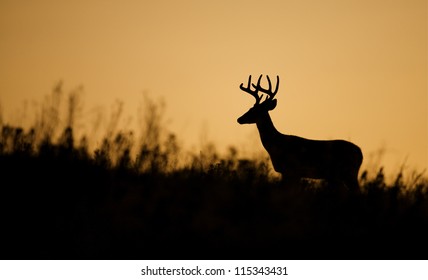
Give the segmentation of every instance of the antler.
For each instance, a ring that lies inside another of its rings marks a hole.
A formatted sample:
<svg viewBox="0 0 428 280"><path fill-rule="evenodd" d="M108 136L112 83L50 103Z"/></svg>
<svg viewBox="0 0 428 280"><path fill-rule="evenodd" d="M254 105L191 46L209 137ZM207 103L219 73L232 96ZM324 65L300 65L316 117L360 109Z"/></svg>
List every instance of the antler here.
<svg viewBox="0 0 428 280"><path fill-rule="evenodd" d="M268 75L267 76L268 83L269 87L268 89L263 89L260 85L260 80L262 76L262 74L259 79L259 82L257 86L258 90L259 90L262 92L267 94L268 96L269 97L265 99L270 99L270 100L274 98L274 97L278 91L279 87L279 77L277 74L277 82L276 86L275 91L272 92L272 86L271 81Z"/></svg>
<svg viewBox="0 0 428 280"><path fill-rule="evenodd" d="M272 91L272 86L271 81L268 75L267 76L268 84L269 88L267 89L262 88L260 84L263 75L260 75L256 86L254 83L251 83L251 76L250 74L248 82L248 86L245 88L241 82L240 89L252 95L256 100L256 104L259 104L261 100L262 96L258 96L258 91L260 91L267 94L266 100L272 100L278 91L279 87L279 76L277 76L277 83L274 91ZM255 90L251 90L251 86L254 87Z"/></svg>
<svg viewBox="0 0 428 280"><path fill-rule="evenodd" d="M246 92L252 95L256 100L256 104L259 104L261 99L261 96L258 95L259 88L262 75L259 77L257 86L251 83L251 76L250 74L248 82L248 86L245 88L243 84L244 83L241 83L240 88L241 90ZM255 89L254 91L250 89L252 85Z"/></svg>

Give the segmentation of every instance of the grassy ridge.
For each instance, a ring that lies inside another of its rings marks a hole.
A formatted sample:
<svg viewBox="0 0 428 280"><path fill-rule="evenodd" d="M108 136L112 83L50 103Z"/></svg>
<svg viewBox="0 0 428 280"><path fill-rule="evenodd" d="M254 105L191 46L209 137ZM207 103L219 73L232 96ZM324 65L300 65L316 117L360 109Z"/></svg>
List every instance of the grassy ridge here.
<svg viewBox="0 0 428 280"><path fill-rule="evenodd" d="M146 124L150 124L138 146L133 146L132 134L111 130L93 152L89 150L85 136L76 142L72 126L68 126L55 138L54 120L46 118L45 123L27 131L2 124L0 139L0 170L1 174L0 199L3 247L0 253L2 259L211 259L215 258L266 259L276 258L287 259L405 259L426 258L428 229L428 207L427 182L420 178L405 184L400 173L393 184L387 185L381 169L373 179L363 172L361 180L361 194L351 194L343 187L317 182L303 181L292 185L272 177L266 160L240 159L236 150L232 148L227 156L219 156L210 148L189 157L185 163L179 163L182 154L175 135L170 134L162 138L158 112L155 107L147 108Z"/></svg>

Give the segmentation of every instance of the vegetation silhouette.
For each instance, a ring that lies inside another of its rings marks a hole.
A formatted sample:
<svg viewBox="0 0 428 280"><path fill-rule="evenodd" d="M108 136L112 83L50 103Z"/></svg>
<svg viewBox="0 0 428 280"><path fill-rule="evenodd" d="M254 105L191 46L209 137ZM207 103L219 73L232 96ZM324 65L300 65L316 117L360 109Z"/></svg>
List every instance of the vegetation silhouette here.
<svg viewBox="0 0 428 280"><path fill-rule="evenodd" d="M277 104L275 97L279 87L279 77L277 76L276 90L272 90L272 85L269 76L267 76L269 88L265 90L261 85L262 74L260 75L257 84L252 83L250 74L247 88L240 84L240 89L255 97L256 101L253 107L238 119L238 124L256 124L258 129L263 146L268 152L272 161L273 166L276 171L282 174L284 178L292 182L302 178L321 179L327 180L331 182L340 181L353 191L359 191L358 174L363 158L360 148L354 144L343 140L312 140L292 135L286 135L282 134L276 130L270 117L269 112L275 108ZM267 94L266 99L260 104L262 97L259 92Z"/></svg>
<svg viewBox="0 0 428 280"><path fill-rule="evenodd" d="M271 177L268 159L242 159L237 148L231 148L227 155L222 156L209 149L202 150L200 154L192 155L186 163L176 162L182 157L177 137L169 132L162 138L159 104L147 98L145 108L146 126L141 141L135 141L132 133L110 129L94 152L88 149L88 140L84 135L78 142L75 135L76 102L69 102L68 112L69 120L63 128L59 127L58 110L45 108L50 117L40 118L33 127L27 130L2 123L0 133L0 165L1 179L0 210L2 247L0 259L292 259L409 259L426 258L428 229L428 211L427 182L422 177L406 184L401 173L393 184L386 184L382 168L373 179L364 171L360 180L362 192L354 195L333 186L331 182L320 183L304 180L285 186L283 181ZM119 118L119 105L113 117Z"/></svg>

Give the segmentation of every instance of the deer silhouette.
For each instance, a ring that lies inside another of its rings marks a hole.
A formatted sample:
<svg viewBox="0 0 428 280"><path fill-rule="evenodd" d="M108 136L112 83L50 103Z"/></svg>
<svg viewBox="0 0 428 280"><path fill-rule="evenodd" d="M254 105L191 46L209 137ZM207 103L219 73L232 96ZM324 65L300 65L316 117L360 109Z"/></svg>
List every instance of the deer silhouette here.
<svg viewBox="0 0 428 280"><path fill-rule="evenodd" d="M281 173L282 177L291 181L300 180L301 178L318 179L322 179L331 182L340 182L352 190L359 190L358 178L358 174L363 158L361 150L358 146L350 142L342 140L313 140L291 135L284 135L277 131L272 122L269 112L275 108L278 100L274 99L279 87L279 79L278 75L275 90L272 91L272 85L269 76L267 76L268 86L268 90L261 86L262 74L258 79L257 84L252 83L250 74L247 87L242 84L240 86L241 90L250 94L256 99L255 105L237 120L239 124L251 124L256 123L260 136L262 144L270 156L275 171ZM263 96L259 92L267 94L265 100L261 102Z"/></svg>

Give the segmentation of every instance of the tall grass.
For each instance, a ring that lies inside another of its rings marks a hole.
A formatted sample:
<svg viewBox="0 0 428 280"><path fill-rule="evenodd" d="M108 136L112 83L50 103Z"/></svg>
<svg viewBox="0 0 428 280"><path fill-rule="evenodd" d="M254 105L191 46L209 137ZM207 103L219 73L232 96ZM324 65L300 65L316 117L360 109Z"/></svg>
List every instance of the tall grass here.
<svg viewBox="0 0 428 280"><path fill-rule="evenodd" d="M85 135L77 137L75 132L80 110L78 90L68 96L64 113L60 109L62 89L60 84L44 103L32 127L25 129L9 125L2 117L0 137L0 164L1 180L0 195L3 247L0 254L3 259L99 259L210 258L305 259L394 258L405 259L424 258L428 245L428 208L427 181L419 174L415 174L405 181L403 173L397 174L395 182L387 184L382 168L372 177L366 170L360 175L361 193L352 195L343 187L322 182L304 181L290 185L273 176L269 159L241 158L239 150L233 147L224 155L218 154L214 146L207 145L197 154L183 151L179 137L166 129L163 120L165 105L146 96L140 115L141 135L137 137L133 131L122 130L119 126L123 105L116 102L100 145L90 149L91 139Z"/></svg>

